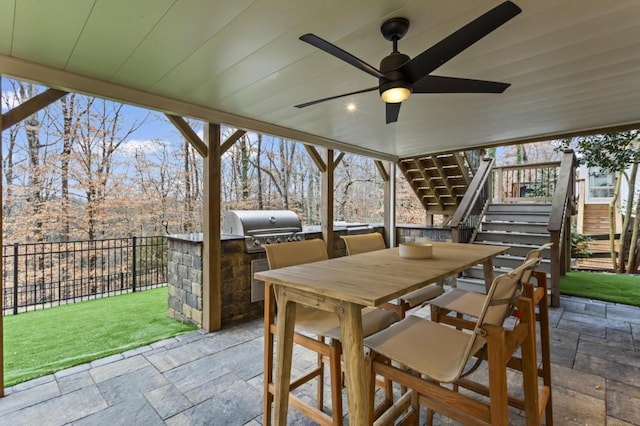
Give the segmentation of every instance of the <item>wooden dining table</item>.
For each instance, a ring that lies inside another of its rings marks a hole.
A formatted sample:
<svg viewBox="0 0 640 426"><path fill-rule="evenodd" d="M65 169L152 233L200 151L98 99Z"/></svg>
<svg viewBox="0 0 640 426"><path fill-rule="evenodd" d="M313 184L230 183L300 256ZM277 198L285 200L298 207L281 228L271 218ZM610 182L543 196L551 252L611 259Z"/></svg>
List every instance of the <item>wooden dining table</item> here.
<svg viewBox="0 0 640 426"><path fill-rule="evenodd" d="M508 247L487 245L433 242L433 256L428 259L407 259L399 256L398 247L361 254L255 273L253 277L266 282L265 291L273 289L277 302L276 335L277 343L275 369L275 425L286 425L291 372L296 303L336 313L340 322L346 381L349 423L356 426L372 424L372 417L367 396L361 310L365 306L375 307L432 283L441 283L446 278L477 264L483 265L485 281L490 284L493 280L493 258L508 251ZM265 320L273 317L269 311L271 306L265 303ZM265 419L265 424L269 424L271 419ZM269 330L269 324L265 324L265 330Z"/></svg>

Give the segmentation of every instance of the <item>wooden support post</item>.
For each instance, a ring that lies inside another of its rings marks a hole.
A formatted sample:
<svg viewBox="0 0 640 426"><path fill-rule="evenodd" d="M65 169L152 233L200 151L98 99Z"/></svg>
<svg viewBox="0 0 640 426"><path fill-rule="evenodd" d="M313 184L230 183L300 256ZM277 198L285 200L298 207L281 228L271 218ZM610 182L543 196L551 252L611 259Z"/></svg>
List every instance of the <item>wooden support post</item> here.
<svg viewBox="0 0 640 426"><path fill-rule="evenodd" d="M4 347L3 310L4 310L3 301L4 297L0 297L0 397L4 397ZM2 206L2 193L3 195L2 179L0 178L0 206ZM2 130L4 129L3 124L3 117L0 113L0 140L1 138ZM4 295L4 281L0 279L0 295ZM0 255L0 271L4 271L2 257ZM3 218L0 213L0 229L3 229ZM2 162L0 162L0 177L3 175ZM0 232L0 247L2 247L2 232ZM0 75L0 91L1 93L2 79Z"/></svg>
<svg viewBox="0 0 640 426"><path fill-rule="evenodd" d="M221 133L220 124L206 123L204 129L204 138L208 146L208 154L204 159L203 227L203 268L202 272L203 310L202 328L206 331L215 331L221 329L221 284L222 280L221 271L221 225L220 221L221 213Z"/></svg>
<svg viewBox="0 0 640 426"><path fill-rule="evenodd" d="M493 193L496 203L504 203L504 194L505 192L503 176L503 172L502 168L494 168L494 172L497 177L497 182L495 187L497 193Z"/></svg>
<svg viewBox="0 0 640 426"><path fill-rule="evenodd" d="M323 237L327 247L328 257L333 259L334 239L333 225L334 219L334 171L335 167L334 158L334 153L333 149L326 149L324 152L324 157L323 161L326 166L326 170L322 172L322 217L321 226Z"/></svg>
<svg viewBox="0 0 640 426"><path fill-rule="evenodd" d="M385 238L389 247L395 247L397 238L396 233L396 217L395 213L396 193L395 188L396 180L395 178L396 174L395 163L390 163L386 166L380 161L376 159L375 163L384 181L384 228Z"/></svg>

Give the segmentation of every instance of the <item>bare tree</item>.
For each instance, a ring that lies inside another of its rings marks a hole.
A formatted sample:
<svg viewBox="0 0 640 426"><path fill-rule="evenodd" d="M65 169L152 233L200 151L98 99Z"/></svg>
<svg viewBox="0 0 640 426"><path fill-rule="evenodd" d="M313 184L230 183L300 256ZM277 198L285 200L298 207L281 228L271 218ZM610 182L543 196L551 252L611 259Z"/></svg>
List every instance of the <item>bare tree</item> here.
<svg viewBox="0 0 640 426"><path fill-rule="evenodd" d="M69 182L69 165L75 137L75 128L73 124L75 112L75 94L70 94L60 100L62 112L63 127L62 136L63 144L61 156L60 175L61 173L61 191L62 213L62 224L61 239L67 242L70 232L70 216L69 205L70 201Z"/></svg>
<svg viewBox="0 0 640 426"><path fill-rule="evenodd" d="M99 235L103 236L110 218L110 210L106 204L111 186L116 184L113 173L114 163L114 155L119 147L138 129L144 120L136 121L122 129L124 105L87 97L83 97L83 105L76 108L76 116L77 142L74 146L74 166L72 173L84 198L86 211L85 231L89 240L95 240Z"/></svg>
<svg viewBox="0 0 640 426"><path fill-rule="evenodd" d="M12 210L14 203L13 195L14 175L15 171L14 168L15 154L18 133L21 128L20 124L16 124L3 132L3 136L7 136L3 140L3 144L6 148L2 160L2 165L5 182L5 193L3 199L3 217L10 217L12 214ZM14 107L14 101L17 91L17 82L14 80L8 80L13 88L12 92L2 94L2 103L8 111Z"/></svg>

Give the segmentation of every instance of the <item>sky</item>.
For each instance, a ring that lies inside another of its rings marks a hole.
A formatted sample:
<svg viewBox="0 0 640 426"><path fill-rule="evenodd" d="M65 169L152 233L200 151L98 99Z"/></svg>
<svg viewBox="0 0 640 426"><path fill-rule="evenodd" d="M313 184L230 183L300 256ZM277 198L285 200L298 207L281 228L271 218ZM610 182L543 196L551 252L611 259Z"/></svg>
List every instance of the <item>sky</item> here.
<svg viewBox="0 0 640 426"><path fill-rule="evenodd" d="M136 122L145 121L128 140L124 142L121 147L120 154L125 155L131 155L137 151L141 150L149 154L158 149L157 139L173 145L182 143L183 137L168 119L162 113L141 108L129 105L124 105L124 118L123 127L125 128ZM9 103L12 108L18 105L18 102L13 94L9 79L5 77L1 79L2 83L2 92L3 98L1 110L4 114L8 109L5 104L4 98L9 99ZM200 129L197 132L202 139L204 133ZM3 151L6 145L3 144ZM42 90L47 89L42 86Z"/></svg>

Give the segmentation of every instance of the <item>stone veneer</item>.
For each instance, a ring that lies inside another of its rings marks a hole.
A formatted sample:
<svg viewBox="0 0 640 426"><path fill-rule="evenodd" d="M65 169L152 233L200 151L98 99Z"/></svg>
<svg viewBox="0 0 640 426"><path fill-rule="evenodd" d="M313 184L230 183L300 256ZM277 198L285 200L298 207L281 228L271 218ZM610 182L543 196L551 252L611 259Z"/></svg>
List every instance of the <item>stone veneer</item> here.
<svg viewBox="0 0 640 426"><path fill-rule="evenodd" d="M202 234L190 234L188 235L172 235L168 237L168 316L202 327ZM221 258L222 293L221 321L223 327L262 317L263 313L263 301L251 302L251 261L267 257L264 252L246 254L244 238L236 236L223 236L221 242L222 253ZM340 236L348 233L344 228L333 231L335 235L333 253L335 258L346 255L346 248ZM305 239L323 238L321 232L305 232ZM381 228L375 228L375 232L381 232Z"/></svg>

